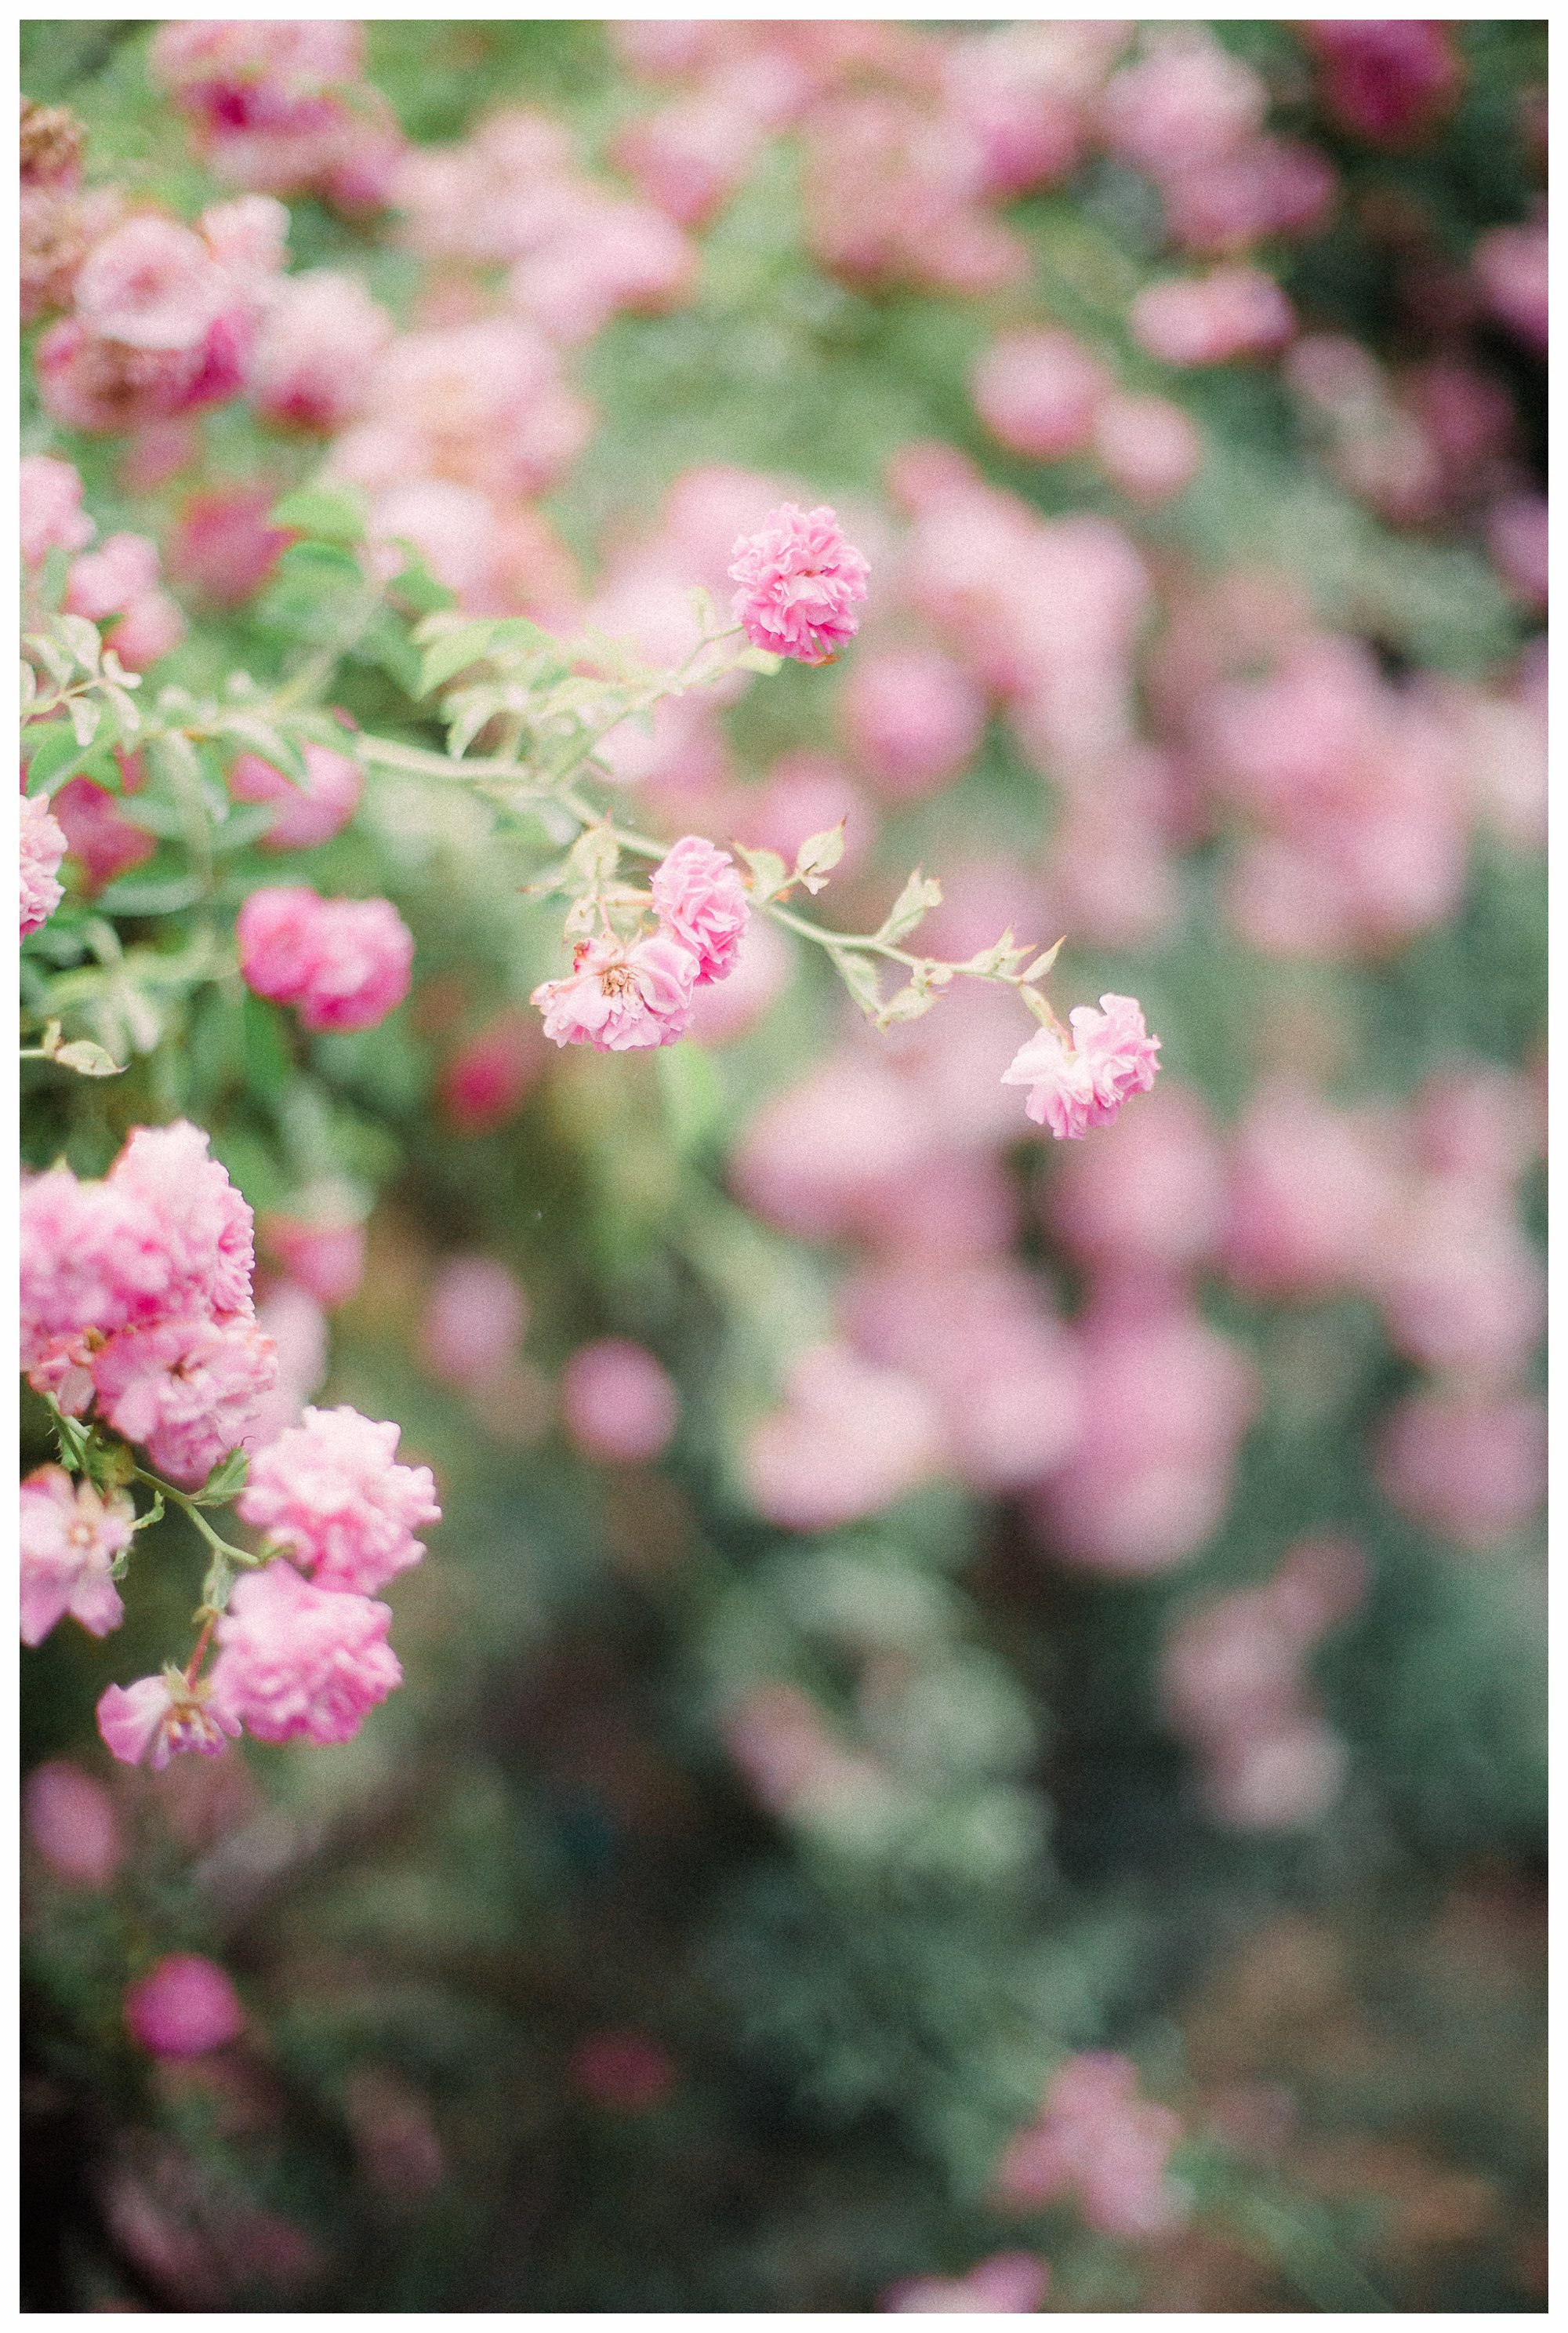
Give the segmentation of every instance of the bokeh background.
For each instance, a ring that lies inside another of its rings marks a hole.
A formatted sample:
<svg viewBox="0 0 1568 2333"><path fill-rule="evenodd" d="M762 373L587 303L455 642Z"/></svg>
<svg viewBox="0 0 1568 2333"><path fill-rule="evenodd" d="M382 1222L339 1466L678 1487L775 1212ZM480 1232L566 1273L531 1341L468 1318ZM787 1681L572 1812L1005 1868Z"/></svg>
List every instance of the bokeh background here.
<svg viewBox="0 0 1568 2333"><path fill-rule="evenodd" d="M34 2309L862 2310L923 2307L998 2254L1036 2260L989 2309L1533 2311L1543 2308L1544 343L1544 24L1536 22L1082 24L387 23L337 28L332 100L309 120L209 111L148 24L25 24L23 87L84 125L84 182L187 216L239 187L288 201L291 274L354 279L296 295L244 393L179 432L112 429L25 370L24 446L76 462L99 525L153 534L187 628L159 678L272 671L314 619L266 512L326 467L469 607L674 643L686 585L722 590L731 542L782 495L832 503L873 563L864 632L844 658L661 720L617 759L639 825L784 848L846 816L846 864L815 911L869 930L916 860L944 882L933 951L1066 934L1054 999L1135 994L1163 1043L1159 1087L1081 1147L1048 1143L996 1080L1028 1028L990 989L884 1037L777 931L759 933L693 1042L654 1059L546 1056L527 994L559 965L559 931L477 811L384 779L300 879L393 894L419 943L411 1002L378 1031L236 1060L196 1004L123 1080L60 1096L40 1071L27 1156L100 1173L128 1122L196 1116L263 1219L266 1303L298 1387L402 1422L405 1452L436 1467L447 1519L391 1598L407 1685L349 1746L115 1772L91 1728L97 1693L162 1658L191 1601L200 1554L165 1526L163 1572L103 1647L63 1628L25 1660L28 2305ZM1153 2233L1001 2171L1066 2062L1117 2050L1181 2127L1164 2174L1182 2207ZM150 2059L124 2029L126 1983L176 1948L220 1960L246 2004L242 2040L196 2059ZM266 1225L327 1183L368 1220L359 1287ZM359 664L334 688L365 726L436 743L392 668ZM125 878L76 830L77 890ZM29 341L62 306L35 256Z"/></svg>

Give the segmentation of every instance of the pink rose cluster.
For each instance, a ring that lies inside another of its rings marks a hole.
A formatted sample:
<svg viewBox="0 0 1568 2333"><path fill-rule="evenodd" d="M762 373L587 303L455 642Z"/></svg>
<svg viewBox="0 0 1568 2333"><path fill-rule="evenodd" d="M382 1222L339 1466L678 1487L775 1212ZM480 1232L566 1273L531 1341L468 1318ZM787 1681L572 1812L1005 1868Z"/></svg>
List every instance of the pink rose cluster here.
<svg viewBox="0 0 1568 2333"><path fill-rule="evenodd" d="M732 602L734 617L754 646L812 665L829 663L859 627L856 606L866 594L867 561L843 537L835 511L824 504L808 513L789 501L773 512L756 533L737 540L729 573L737 587Z"/></svg>
<svg viewBox="0 0 1568 2333"><path fill-rule="evenodd" d="M68 847L66 834L43 798L22 796L19 812L20 936L24 940L44 925L64 895L56 873Z"/></svg>
<svg viewBox="0 0 1568 2333"><path fill-rule="evenodd" d="M358 22L324 19L300 21L179 21L160 26L149 53L149 73L192 125L198 149L219 178L247 189L277 197L313 191L344 209L377 207L386 201L404 145L387 101L364 77L364 30Z"/></svg>
<svg viewBox="0 0 1568 2333"><path fill-rule="evenodd" d="M1348 1768L1346 1746L1324 1721L1302 1670L1314 1646L1356 1608L1366 1589L1366 1560L1353 1541L1323 1537L1304 1541L1289 1551L1272 1580L1208 1601L1182 1616L1167 1635L1162 1666L1162 1696L1169 1723L1200 1761L1204 1799L1216 1819L1234 1829L1289 1830L1322 1819L1342 1793Z"/></svg>
<svg viewBox="0 0 1568 2333"><path fill-rule="evenodd" d="M588 1043L600 1051L645 1049L674 1042L688 1029L694 992L728 975L733 967L751 910L740 873L730 855L697 836L686 836L673 845L651 877L651 896L658 927L649 936L629 942L609 935L577 945L572 974L537 987L531 1000L542 1013L544 1035L557 1044Z"/></svg>
<svg viewBox="0 0 1568 2333"><path fill-rule="evenodd" d="M235 923L241 973L254 994L297 1009L302 1026L313 1032L350 1032L375 1027L405 999L410 984L415 941L389 900L325 898L306 886L258 888L245 899ZM316 776L301 803L283 805L282 818L294 830L316 832L339 812L346 792L335 776Z"/></svg>
<svg viewBox="0 0 1568 2333"><path fill-rule="evenodd" d="M161 1767L178 1751L215 1754L243 1730L262 1742L334 1745L353 1738L367 1714L401 1683L401 1668L387 1640L392 1615L372 1592L420 1560L425 1551L414 1533L440 1518L431 1471L396 1463L398 1428L343 1407L329 1411L307 1407L299 1426L286 1430L255 1455L237 1511L279 1552L275 1560L241 1576L214 1631L218 1653L208 1677L197 1683L173 1671L107 1690L99 1704L100 1733L117 1759Z"/></svg>
<svg viewBox="0 0 1568 2333"><path fill-rule="evenodd" d="M994 2180L997 2200L1013 2207L1032 2209L1071 2197L1089 2227L1099 2233L1137 2242L1162 2234L1181 2224L1190 2208L1189 2194L1166 2170L1169 2157L1183 2136L1181 2119L1173 2110L1140 2098L1137 2069L1125 2057L1092 2051L1070 2059L1056 2076L1038 2119L1011 2140Z"/></svg>
<svg viewBox="0 0 1568 2333"><path fill-rule="evenodd" d="M81 484L72 465L45 455L24 457L18 475L23 561L35 571L52 549L75 552L66 570L63 610L106 628L104 638L127 669L139 672L176 647L185 635L185 619L161 582L159 552L152 539L127 532L109 536L95 551L85 548L95 532L94 523L80 509Z"/></svg>
<svg viewBox="0 0 1568 2333"><path fill-rule="evenodd" d="M80 1416L93 1405L108 1426L147 1450L155 1466L181 1486L197 1486L219 1460L248 1444L257 1410L277 1374L272 1343L256 1326L252 1290L253 1261L252 1212L219 1163L208 1157L206 1134L184 1121L166 1128L134 1130L103 1182L81 1182L64 1166L25 1179L21 1195L22 1365L36 1389L52 1393L66 1414Z"/></svg>

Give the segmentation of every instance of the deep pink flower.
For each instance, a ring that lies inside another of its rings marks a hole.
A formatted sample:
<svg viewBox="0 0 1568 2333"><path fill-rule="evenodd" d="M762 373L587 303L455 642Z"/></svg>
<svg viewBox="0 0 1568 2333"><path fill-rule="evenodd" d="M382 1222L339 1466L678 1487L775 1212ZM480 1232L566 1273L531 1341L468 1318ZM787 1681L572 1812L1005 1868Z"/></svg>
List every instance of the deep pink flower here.
<svg viewBox="0 0 1568 2333"><path fill-rule="evenodd" d="M537 1020L515 1008L506 1008L459 1046L443 1071L439 1091L445 1114L461 1135L477 1134L504 1123L514 1115L540 1074L546 1058Z"/></svg>
<svg viewBox="0 0 1568 2333"><path fill-rule="evenodd" d="M771 513L758 533L737 540L728 575L739 586L732 601L733 614L754 646L812 665L832 661L838 650L859 629L854 604L865 599L868 565L864 556L845 541L833 509L824 504L808 513L788 502Z"/></svg>
<svg viewBox="0 0 1568 2333"><path fill-rule="evenodd" d="M127 1688L110 1685L100 1697L95 1713L100 1736L115 1759L130 1765L148 1761L154 1771L162 1771L174 1754L188 1752L212 1756L226 1749L225 1736L237 1736L242 1729L237 1719L212 1704L207 1683L190 1684L174 1668L138 1680Z"/></svg>
<svg viewBox="0 0 1568 2333"><path fill-rule="evenodd" d="M49 414L67 427L92 434L121 434L165 420L177 410L201 368L201 348L151 350L96 339L77 316L67 316L50 327L34 350L34 367L41 399Z"/></svg>
<svg viewBox="0 0 1568 2333"><path fill-rule="evenodd" d="M1110 1123L1129 1096L1151 1090L1159 1066L1153 1059L1162 1041L1148 1034L1141 1007L1132 999L1105 994L1099 1009L1077 1007L1069 1015L1073 1034L1068 1043L1057 1030L1043 1025L1021 1048L1000 1081L1031 1087L1025 1113L1037 1123L1047 1124L1056 1138L1080 1138L1088 1128Z"/></svg>
<svg viewBox="0 0 1568 2333"><path fill-rule="evenodd" d="M124 1999L125 2022L134 2040L157 2057L180 2059L202 2055L235 2039L244 2025L244 2013L231 1980L218 1964L198 1954L169 1954L128 1988Z"/></svg>
<svg viewBox="0 0 1568 2333"><path fill-rule="evenodd" d="M70 780L51 796L52 811L66 838L68 852L81 869L88 890L93 894L152 855L157 846L154 837L122 816L117 806L118 797L93 780L82 775Z"/></svg>
<svg viewBox="0 0 1568 2333"><path fill-rule="evenodd" d="M288 531L272 527L266 521L276 494L263 487L232 487L191 495L182 507L167 548L171 572L177 580L193 585L222 606L238 605L248 600L271 574L282 552L294 539Z"/></svg>
<svg viewBox="0 0 1568 2333"><path fill-rule="evenodd" d="M1452 39L1456 26L1429 20L1308 20L1302 29L1307 43L1323 61L1323 97L1325 110L1338 125L1372 142L1398 146L1423 134L1453 108L1464 78L1464 64Z"/></svg>
<svg viewBox="0 0 1568 2333"><path fill-rule="evenodd" d="M23 1790L24 1816L29 1839L56 1877L69 1884L101 1890L110 1887L125 1858L126 1847L119 1830L112 1797L103 1782L67 1760L51 1760L30 1773Z"/></svg>
<svg viewBox="0 0 1568 2333"><path fill-rule="evenodd" d="M655 908L662 926L695 955L698 964L695 984L699 987L724 977L731 969L751 911L741 877L731 856L699 836L688 835L674 843L650 878Z"/></svg>
<svg viewBox="0 0 1568 2333"><path fill-rule="evenodd" d="M106 1335L134 1322L149 1320L165 1309L175 1270L166 1227L150 1205L132 1191L106 1183L81 1183L64 1166L24 1180L20 1202L22 1367L31 1371L54 1342L92 1331Z"/></svg>
<svg viewBox="0 0 1568 2333"><path fill-rule="evenodd" d="M578 945L572 974L538 987L531 999L542 1013L544 1035L559 1045L589 1042L599 1051L651 1048L676 1041L685 1031L699 969L699 956L670 933L662 930L655 936L630 944L607 937Z"/></svg>
<svg viewBox="0 0 1568 2333"><path fill-rule="evenodd" d="M214 1709L239 1721L261 1742L306 1741L323 1745L340 1743L355 1736L366 1714L401 1683L401 1666L385 1641L391 1619L390 1608L363 1596L320 1589L306 1582L291 1564L280 1560L242 1578L234 1589L228 1611L215 1625L220 1651L210 1678Z"/></svg>
<svg viewBox="0 0 1568 2333"><path fill-rule="evenodd" d="M60 1466L46 1465L28 1475L20 1485L21 1633L24 1643L36 1647L67 1612L97 1637L118 1627L123 1616L120 1596L110 1576L110 1564L130 1543L135 1517L131 1501L121 1492L103 1497L85 1480L78 1483Z"/></svg>
<svg viewBox="0 0 1568 2333"><path fill-rule="evenodd" d="M441 1519L431 1471L394 1463L400 1430L393 1422L373 1422L346 1405L331 1410L306 1407L301 1426L287 1431L255 1455L236 1508L244 1522L264 1532L322 1588L367 1596L424 1556L414 1530Z"/></svg>
<svg viewBox="0 0 1568 2333"><path fill-rule="evenodd" d="M408 990L414 950L413 937L387 899L325 899L303 886L257 890L245 900L235 924L242 974L255 994L297 1007L302 1024L311 1031L352 1031L376 1026L401 1002Z"/></svg>
<svg viewBox="0 0 1568 2333"><path fill-rule="evenodd" d="M50 549L57 547L72 552L91 542L95 530L94 522L80 508L83 484L72 464L45 455L23 458L19 470L19 514L22 558L29 567L40 566Z"/></svg>
<svg viewBox="0 0 1568 2333"><path fill-rule="evenodd" d="M643 1348L626 1339L606 1339L580 1347L569 1359L561 1382L562 1416L568 1434L578 1448L591 1457L624 1463L651 1460L668 1445L679 1418L679 1399L673 1383L656 1359Z"/></svg>
<svg viewBox="0 0 1568 2333"><path fill-rule="evenodd" d="M136 1128L108 1173L107 1188L137 1198L151 1210L162 1229L171 1268L167 1309L194 1314L244 1314L251 1310L253 1267L253 1213L220 1163L208 1156L209 1136L184 1119L162 1128Z"/></svg>
<svg viewBox="0 0 1568 2333"><path fill-rule="evenodd" d="M262 840L263 849L277 851L315 847L335 836L354 814L363 789L363 773L357 763L330 748L307 742L301 748L306 777L301 784L255 754L240 754L228 775L228 789L235 799L251 803L276 804L276 816Z"/></svg>
<svg viewBox="0 0 1568 2333"><path fill-rule="evenodd" d="M20 937L24 938L46 923L64 895L55 872L67 849L67 839L43 797L23 796L20 802Z"/></svg>
<svg viewBox="0 0 1568 2333"><path fill-rule="evenodd" d="M223 1319L182 1319L121 1331L91 1358L91 1369L100 1407L116 1431L147 1449L157 1467L181 1488L197 1487L218 1461L250 1439L261 1403L276 1381L277 1363L273 1342L248 1317L232 1316Z"/></svg>

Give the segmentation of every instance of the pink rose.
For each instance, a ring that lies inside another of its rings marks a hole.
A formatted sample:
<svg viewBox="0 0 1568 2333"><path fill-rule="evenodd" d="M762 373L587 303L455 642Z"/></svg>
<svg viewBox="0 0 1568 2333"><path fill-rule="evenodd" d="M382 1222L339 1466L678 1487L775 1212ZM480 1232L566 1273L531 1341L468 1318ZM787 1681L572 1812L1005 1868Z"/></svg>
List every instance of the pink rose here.
<svg viewBox="0 0 1568 2333"><path fill-rule="evenodd" d="M235 924L242 974L255 994L297 1007L303 1027L313 1032L361 1030L379 1024L408 992L414 949L413 937L387 899L325 899L303 886L257 890L245 900Z"/></svg>
<svg viewBox="0 0 1568 2333"><path fill-rule="evenodd" d="M669 932L662 930L655 936L629 944L606 937L578 945L572 974L537 987L531 1000L543 1014L544 1035L557 1044L590 1043L599 1051L642 1049L674 1042L685 1031L699 970L699 956Z"/></svg>
<svg viewBox="0 0 1568 2333"><path fill-rule="evenodd" d="M787 502L769 515L758 533L737 540L728 574L738 587L732 603L735 619L754 646L809 664L827 663L859 628L856 603L865 599L868 567L865 557L845 541L834 510L825 504L807 513Z"/></svg>
<svg viewBox="0 0 1568 2333"><path fill-rule="evenodd" d="M731 968L750 916L750 906L739 870L729 855L698 836L689 835L674 843L650 878L655 908L662 926L697 957L696 986L723 978Z"/></svg>
<svg viewBox="0 0 1568 2333"><path fill-rule="evenodd" d="M104 1497L86 1480L77 1483L59 1466L50 1465L37 1469L21 1483L20 1566L23 1642L36 1647L67 1612L97 1637L119 1626L123 1616L122 1603L109 1573L114 1560L129 1546L135 1520L133 1503L121 1492Z"/></svg>
<svg viewBox="0 0 1568 2333"><path fill-rule="evenodd" d="M400 1431L396 1423L370 1421L346 1405L331 1410L306 1407L300 1426L286 1431L254 1456L236 1509L244 1521L265 1533L301 1568L311 1571L318 1586L366 1597L421 1559L425 1550L413 1531L441 1518L431 1471L393 1463Z"/></svg>
<svg viewBox="0 0 1568 2333"><path fill-rule="evenodd" d="M304 1741L329 1746L352 1739L370 1708L383 1701L402 1681L401 1666L385 1641L391 1619L389 1607L359 1595L311 1586L287 1561L276 1561L242 1578L234 1589L228 1612L215 1624L219 1653L210 1678L214 1710L241 1722L258 1741L276 1743Z"/></svg>

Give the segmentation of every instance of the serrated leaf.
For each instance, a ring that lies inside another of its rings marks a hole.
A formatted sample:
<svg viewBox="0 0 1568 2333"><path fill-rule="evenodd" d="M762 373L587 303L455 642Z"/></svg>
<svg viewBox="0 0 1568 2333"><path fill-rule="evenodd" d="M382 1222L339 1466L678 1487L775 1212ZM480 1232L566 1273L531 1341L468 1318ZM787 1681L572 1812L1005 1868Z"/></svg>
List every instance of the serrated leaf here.
<svg viewBox="0 0 1568 2333"><path fill-rule="evenodd" d="M871 961L858 954L830 950L831 960L853 998L870 1017L875 1017L882 1008L880 984L877 971Z"/></svg>
<svg viewBox="0 0 1568 2333"><path fill-rule="evenodd" d="M426 696L466 668L484 659L500 619L464 622L445 631L428 647L421 663L417 695ZM416 638L428 629L422 624Z"/></svg>
<svg viewBox="0 0 1568 2333"><path fill-rule="evenodd" d="M845 821L841 819L835 827L809 836L801 845L797 854L794 877L814 894L824 887L831 870L842 859L845 844Z"/></svg>
<svg viewBox="0 0 1568 2333"><path fill-rule="evenodd" d="M90 1040L77 1040L59 1046L52 1056L56 1061L81 1075L97 1078L122 1074L124 1065L116 1062L105 1048Z"/></svg>
<svg viewBox="0 0 1568 2333"><path fill-rule="evenodd" d="M230 1498L243 1487L248 1478L249 1458L244 1450L236 1448L215 1464L195 1497L197 1504L218 1503Z"/></svg>
<svg viewBox="0 0 1568 2333"><path fill-rule="evenodd" d="M884 1029L895 1023L905 1022L923 1016L933 1008L938 1000L937 993L930 988L913 983L897 992L881 1006L876 1015L877 1025Z"/></svg>
<svg viewBox="0 0 1568 2333"><path fill-rule="evenodd" d="M308 777L301 754L294 742L277 727L254 715L239 711L226 712L218 725L219 734L234 737L278 770L296 786L303 786Z"/></svg>
<svg viewBox="0 0 1568 2333"><path fill-rule="evenodd" d="M943 896L939 880L925 878L918 866L910 875L877 936L894 944L914 929L929 911L941 904Z"/></svg>
<svg viewBox="0 0 1568 2333"><path fill-rule="evenodd" d="M102 645L97 626L81 616L62 613L53 619L58 631L78 664L89 674L95 675L99 672Z"/></svg>
<svg viewBox="0 0 1568 2333"><path fill-rule="evenodd" d="M367 510L359 497L343 487L307 486L287 493L271 510L267 523L272 526L292 530L322 542L352 545L363 540L367 526Z"/></svg>
<svg viewBox="0 0 1568 2333"><path fill-rule="evenodd" d="M751 878L750 888L756 901L763 902L774 897L785 888L789 878L786 862L779 853L764 849L752 850L737 842L733 847L738 856L745 862Z"/></svg>

